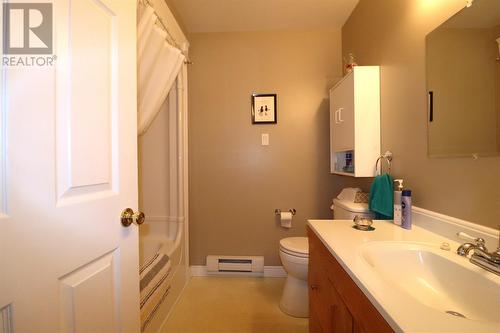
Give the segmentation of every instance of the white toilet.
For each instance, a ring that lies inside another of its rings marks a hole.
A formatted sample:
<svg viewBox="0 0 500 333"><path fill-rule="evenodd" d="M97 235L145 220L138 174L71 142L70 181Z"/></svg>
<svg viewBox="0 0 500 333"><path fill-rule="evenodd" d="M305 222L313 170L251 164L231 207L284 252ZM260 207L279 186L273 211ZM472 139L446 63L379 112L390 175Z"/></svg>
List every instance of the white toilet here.
<svg viewBox="0 0 500 333"><path fill-rule="evenodd" d="M281 310L287 314L296 317L308 317L308 286L307 282L308 272L308 264L309 250L307 237L292 237L280 239L279 254L284 268L287 273L287 277L280 304ZM347 219L352 220L357 215L365 217L374 217L368 208L368 204L364 203L355 203L343 200L334 199L333 210L334 208L334 219Z"/></svg>
<svg viewBox="0 0 500 333"><path fill-rule="evenodd" d="M360 217L367 218L375 218L374 213L369 210L367 203L356 203L349 201L345 200L341 200L336 197L333 201L333 218L339 220L353 220L356 215Z"/></svg>
<svg viewBox="0 0 500 333"><path fill-rule="evenodd" d="M287 277L280 304L280 308L285 313L295 317L308 317L308 287L307 283L308 271L308 261L309 253L307 237L292 237L280 239L279 255L285 270L287 273Z"/></svg>

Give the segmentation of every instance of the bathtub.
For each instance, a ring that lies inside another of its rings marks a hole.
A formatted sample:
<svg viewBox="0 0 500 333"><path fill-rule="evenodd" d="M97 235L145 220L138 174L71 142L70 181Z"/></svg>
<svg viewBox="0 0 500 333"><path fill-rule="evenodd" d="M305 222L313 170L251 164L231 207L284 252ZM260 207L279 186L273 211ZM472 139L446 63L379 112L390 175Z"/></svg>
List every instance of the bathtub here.
<svg viewBox="0 0 500 333"><path fill-rule="evenodd" d="M140 229L139 247L140 259L140 267L142 267L153 259L158 252L165 254L169 259L169 271L168 276L162 284L164 289L158 291L163 293L162 298L154 309L148 309L141 311L141 331L145 333L151 333L158 332L170 314L173 307L178 300L189 278L189 272L186 259L186 251L184 226L184 222L172 222L165 218L150 218Z"/></svg>
<svg viewBox="0 0 500 333"><path fill-rule="evenodd" d="M146 221L139 229L140 259L141 267L161 249L163 255L168 256L170 265L168 276L168 293L163 293L164 297L145 327L142 332L149 333L158 332L161 327L168 317L174 305L178 300L189 279L188 238L187 230L188 222L188 162L186 158L188 154L187 93L187 68L184 66L155 120L147 132L138 138L139 152L139 207L146 215Z"/></svg>

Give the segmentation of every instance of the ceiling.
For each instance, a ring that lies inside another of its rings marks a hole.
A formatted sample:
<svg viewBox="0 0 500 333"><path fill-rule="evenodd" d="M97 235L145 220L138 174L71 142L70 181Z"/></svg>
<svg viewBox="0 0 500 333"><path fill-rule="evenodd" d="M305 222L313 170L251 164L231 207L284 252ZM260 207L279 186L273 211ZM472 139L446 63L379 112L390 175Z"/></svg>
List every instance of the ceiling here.
<svg viewBox="0 0 500 333"><path fill-rule="evenodd" d="M500 0L475 0L471 7L465 8L458 13L443 24L442 27L449 28L491 28L500 25Z"/></svg>
<svg viewBox="0 0 500 333"><path fill-rule="evenodd" d="M186 29L189 33L210 32L286 30L307 29L332 27L340 29L360 0L165 0L171 9L179 18Z"/></svg>

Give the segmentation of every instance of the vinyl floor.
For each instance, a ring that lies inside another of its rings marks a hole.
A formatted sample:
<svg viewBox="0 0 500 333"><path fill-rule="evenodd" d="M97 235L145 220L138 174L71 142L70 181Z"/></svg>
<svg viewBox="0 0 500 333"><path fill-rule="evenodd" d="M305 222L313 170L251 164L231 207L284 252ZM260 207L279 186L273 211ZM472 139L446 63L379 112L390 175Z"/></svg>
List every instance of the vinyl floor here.
<svg viewBox="0 0 500 333"><path fill-rule="evenodd" d="M295 318L282 313L279 307L280 298L285 279L281 278L251 278L229 277L193 277L189 282L182 296L160 333L308 333L308 320L303 318Z"/></svg>

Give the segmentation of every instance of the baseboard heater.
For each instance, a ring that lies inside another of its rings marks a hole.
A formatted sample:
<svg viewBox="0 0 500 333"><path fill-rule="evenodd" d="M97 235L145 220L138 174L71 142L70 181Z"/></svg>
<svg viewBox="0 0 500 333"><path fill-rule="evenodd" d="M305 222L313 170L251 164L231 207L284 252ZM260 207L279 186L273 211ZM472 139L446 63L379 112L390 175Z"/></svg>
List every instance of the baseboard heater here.
<svg viewBox="0 0 500 333"><path fill-rule="evenodd" d="M206 260L207 264L207 272L210 273L222 272L249 273L264 273L264 256L234 256L212 255L208 255Z"/></svg>

